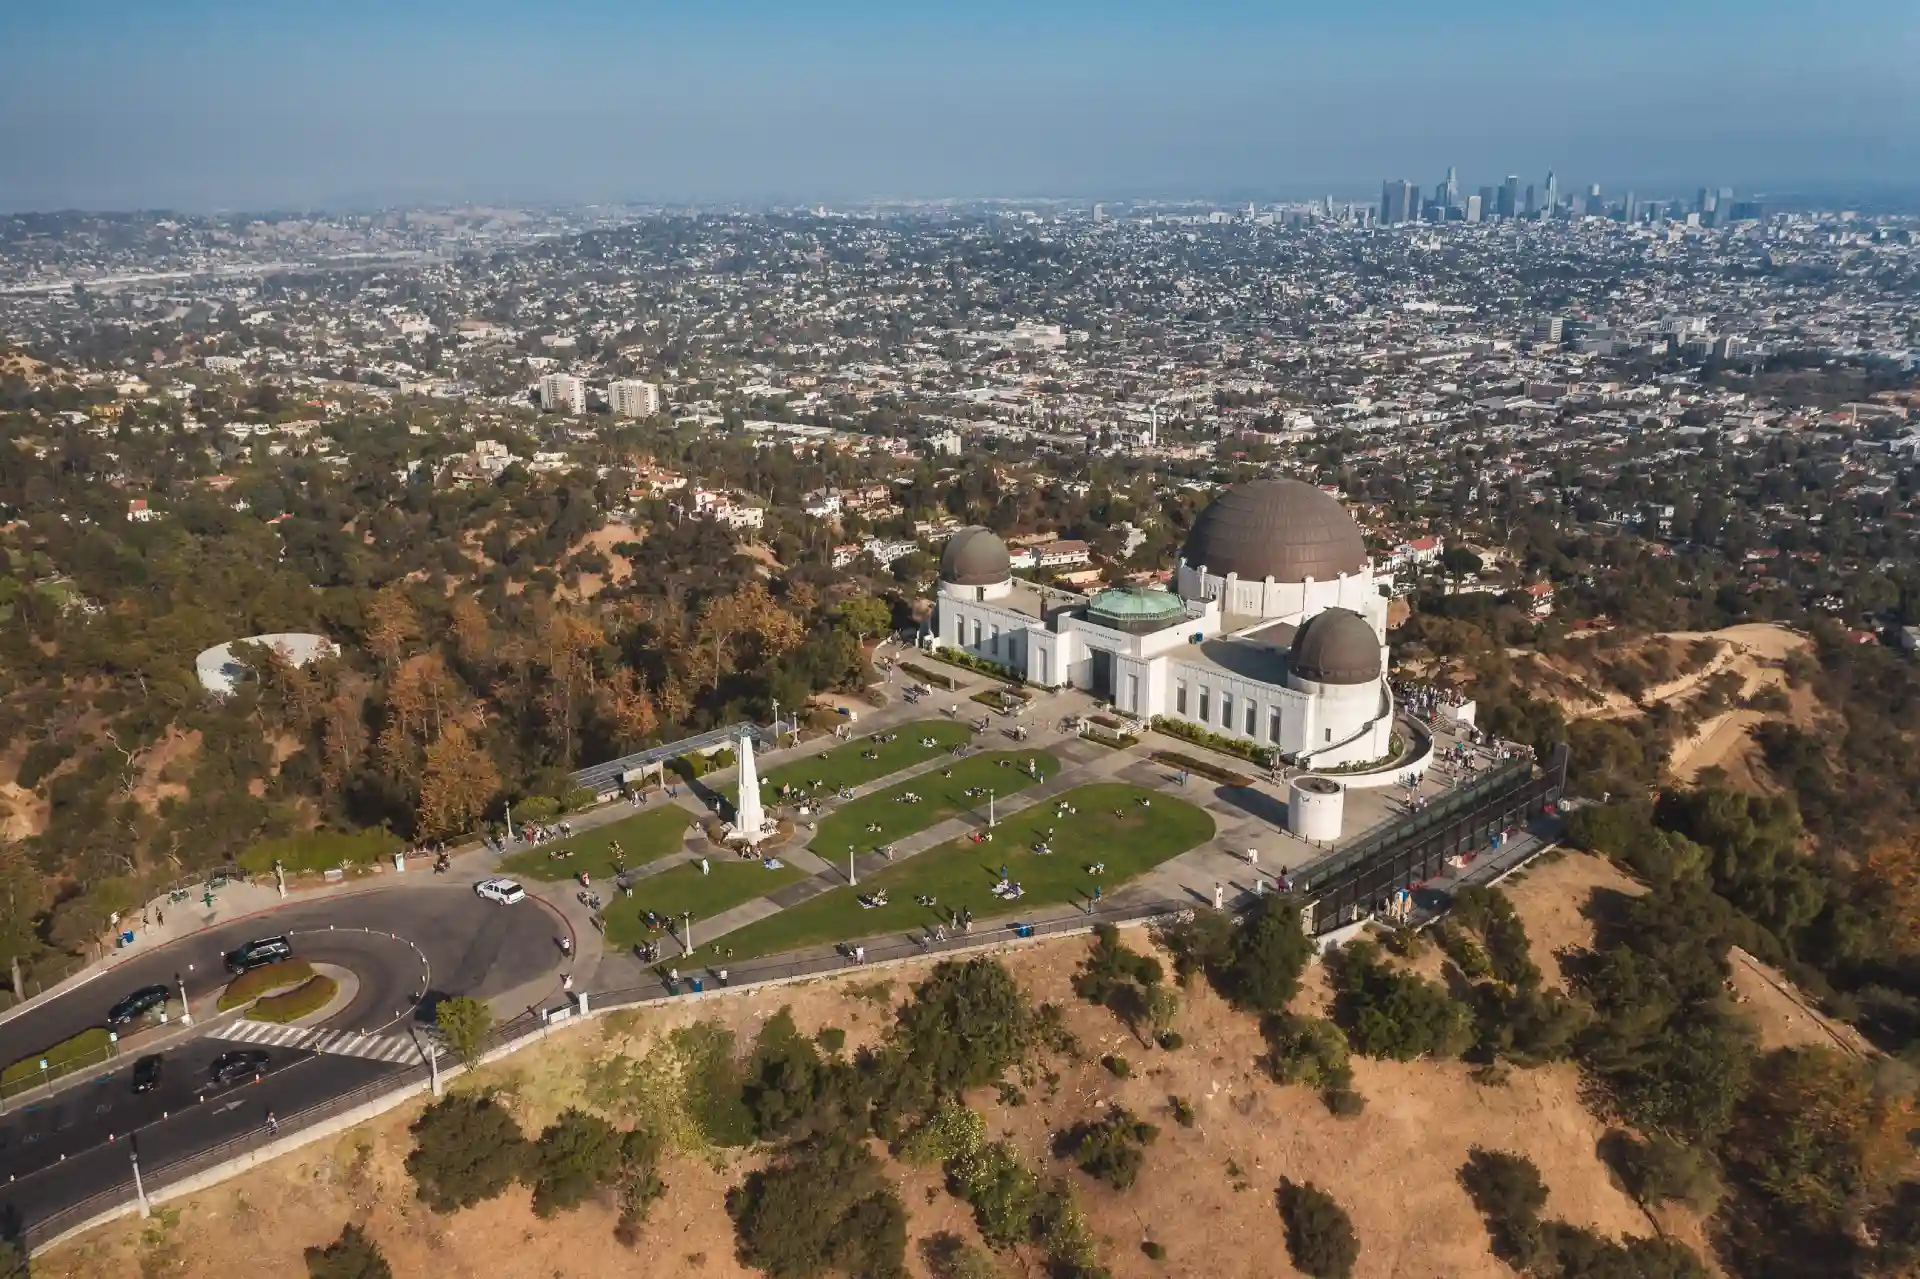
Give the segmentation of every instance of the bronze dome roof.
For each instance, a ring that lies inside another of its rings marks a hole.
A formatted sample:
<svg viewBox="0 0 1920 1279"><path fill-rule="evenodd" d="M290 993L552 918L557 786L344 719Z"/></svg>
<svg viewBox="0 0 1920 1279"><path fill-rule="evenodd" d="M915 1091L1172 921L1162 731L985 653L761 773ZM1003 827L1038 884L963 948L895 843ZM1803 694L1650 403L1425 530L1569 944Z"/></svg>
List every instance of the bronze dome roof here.
<svg viewBox="0 0 1920 1279"><path fill-rule="evenodd" d="M970 526L957 531L947 541L941 553L939 569L939 579L950 584L964 586L988 586L1005 582L1012 576L1008 548L1000 537L985 527Z"/></svg>
<svg viewBox="0 0 1920 1279"><path fill-rule="evenodd" d="M1295 636L1290 659L1292 672L1299 677L1319 683L1335 685L1356 685L1378 680L1382 670L1381 642L1370 624L1359 614L1346 608L1328 608L1308 619Z"/></svg>
<svg viewBox="0 0 1920 1279"><path fill-rule="evenodd" d="M1312 485L1294 479L1270 479L1229 487L1198 516L1181 553L1187 564L1223 578L1233 573L1243 580L1263 581L1270 576L1277 582L1330 581L1365 568L1369 558L1358 526L1337 500Z"/></svg>

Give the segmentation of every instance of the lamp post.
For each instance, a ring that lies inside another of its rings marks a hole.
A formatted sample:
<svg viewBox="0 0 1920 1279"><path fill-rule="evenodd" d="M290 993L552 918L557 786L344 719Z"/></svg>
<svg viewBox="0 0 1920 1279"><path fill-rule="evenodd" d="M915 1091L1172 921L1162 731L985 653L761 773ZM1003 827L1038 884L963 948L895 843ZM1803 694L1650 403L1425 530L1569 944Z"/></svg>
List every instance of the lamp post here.
<svg viewBox="0 0 1920 1279"><path fill-rule="evenodd" d="M140 1216L144 1219L150 1216L150 1204L145 1194L139 1166L137 1149L129 1149L130 1161Z"/></svg>
<svg viewBox="0 0 1920 1279"><path fill-rule="evenodd" d="M857 886L857 882L855 866L855 850L853 845L849 844L848 848L849 882L849 886Z"/></svg>
<svg viewBox="0 0 1920 1279"><path fill-rule="evenodd" d="M181 1003L181 1025L186 1026L192 1026L192 1019L183 973L176 971L175 977Z"/></svg>
<svg viewBox="0 0 1920 1279"><path fill-rule="evenodd" d="M996 824L995 815L995 795L993 790L989 789L988 793L989 797L989 817L988 826L989 830L993 829Z"/></svg>
<svg viewBox="0 0 1920 1279"><path fill-rule="evenodd" d="M684 952L687 956L691 956L693 951L693 940L691 934L691 912L683 912L683 929L682 936Z"/></svg>

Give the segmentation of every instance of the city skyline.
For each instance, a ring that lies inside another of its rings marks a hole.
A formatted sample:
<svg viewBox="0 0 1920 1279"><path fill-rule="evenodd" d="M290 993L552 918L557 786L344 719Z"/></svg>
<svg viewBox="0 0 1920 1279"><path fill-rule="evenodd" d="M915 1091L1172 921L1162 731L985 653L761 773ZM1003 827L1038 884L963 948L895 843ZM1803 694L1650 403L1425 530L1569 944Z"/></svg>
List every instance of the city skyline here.
<svg viewBox="0 0 1920 1279"><path fill-rule="evenodd" d="M1421 171L1437 155L1467 174L1558 171L1653 190L1699 183L1800 190L1885 183L1920 169L1920 95L1904 62L1917 24L1910 7L1872 0L1841 25L1786 4L1546 13L1500 0L1475 0L1439 18L1402 0L1341 12L1208 1L1179 10L1070 1L1027 10L995 1L932 14L855 1L683 12L586 0L385 6L354 0L308 12L190 0L157 9L104 0L91 6L14 7L0 21L16 69L0 90L0 206L10 209L103 208L256 209L476 202L827 202L883 198L1245 196L1362 198L1372 174ZM1380 97L1377 84L1419 82L1430 103Z"/></svg>

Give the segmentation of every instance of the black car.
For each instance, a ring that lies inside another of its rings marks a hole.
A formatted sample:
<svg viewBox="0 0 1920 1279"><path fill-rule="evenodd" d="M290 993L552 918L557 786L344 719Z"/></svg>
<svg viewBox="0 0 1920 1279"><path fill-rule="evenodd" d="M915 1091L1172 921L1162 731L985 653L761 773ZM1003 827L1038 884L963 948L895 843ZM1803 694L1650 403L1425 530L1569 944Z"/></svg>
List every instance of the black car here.
<svg viewBox="0 0 1920 1279"><path fill-rule="evenodd" d="M289 939L283 935L250 941L230 952L224 958L229 971L238 974L289 958L293 953Z"/></svg>
<svg viewBox="0 0 1920 1279"><path fill-rule="evenodd" d="M164 1009L169 997L169 987L162 985L151 985L132 992L116 1004L108 1013L106 1023L108 1028L116 1030L157 1009Z"/></svg>
<svg viewBox="0 0 1920 1279"><path fill-rule="evenodd" d="M259 1050L238 1050L221 1053L210 1065L210 1080L217 1085L229 1085L247 1080L263 1072L270 1058L267 1052Z"/></svg>
<svg viewBox="0 0 1920 1279"><path fill-rule="evenodd" d="M144 1056L135 1062L131 1078L132 1091L137 1094L149 1092L158 1087L162 1078L162 1057L156 1054Z"/></svg>

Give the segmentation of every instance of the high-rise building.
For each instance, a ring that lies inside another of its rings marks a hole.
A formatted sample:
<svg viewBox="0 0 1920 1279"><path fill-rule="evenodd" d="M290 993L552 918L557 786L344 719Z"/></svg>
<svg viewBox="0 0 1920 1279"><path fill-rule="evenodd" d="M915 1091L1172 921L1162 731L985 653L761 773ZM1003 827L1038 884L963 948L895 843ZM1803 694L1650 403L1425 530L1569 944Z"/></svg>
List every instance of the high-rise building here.
<svg viewBox="0 0 1920 1279"><path fill-rule="evenodd" d="M616 416L628 418L640 418L660 413L664 404L661 389L657 384L637 379L623 379L611 382L609 386L609 402L612 413Z"/></svg>
<svg viewBox="0 0 1920 1279"><path fill-rule="evenodd" d="M1397 221L1396 212L1399 190L1399 183L1394 180L1383 180L1380 204L1380 222L1384 225L1390 225Z"/></svg>
<svg viewBox="0 0 1920 1279"><path fill-rule="evenodd" d="M1092 210L1092 217L1094 222L1099 223L1104 223L1107 219L1106 206L1102 203L1094 203Z"/></svg>
<svg viewBox="0 0 1920 1279"><path fill-rule="evenodd" d="M1498 213L1501 218L1510 218L1517 216L1519 209L1519 177L1510 173L1506 178L1499 197Z"/></svg>
<svg viewBox="0 0 1920 1279"><path fill-rule="evenodd" d="M1497 205L1496 187L1489 185L1479 188L1479 195L1482 220L1490 220L1496 215Z"/></svg>
<svg viewBox="0 0 1920 1279"><path fill-rule="evenodd" d="M564 412L574 415L583 415L586 411L586 388L583 379L563 374L550 374L542 377L539 384L540 403L543 410Z"/></svg>
<svg viewBox="0 0 1920 1279"><path fill-rule="evenodd" d="M1406 180L1388 180L1383 183L1381 207L1381 223L1388 225L1403 223L1417 218L1419 214L1419 193L1414 184Z"/></svg>
<svg viewBox="0 0 1920 1279"><path fill-rule="evenodd" d="M1465 203L1464 220L1469 223L1477 223L1481 221L1483 205L1483 195L1476 194L1467 198Z"/></svg>
<svg viewBox="0 0 1920 1279"><path fill-rule="evenodd" d="M1525 191L1524 212L1526 217L1531 218L1537 215L1538 209L1536 187L1532 184L1528 184Z"/></svg>
<svg viewBox="0 0 1920 1279"><path fill-rule="evenodd" d="M1629 190L1625 196L1622 208L1622 221L1628 224L1635 224L1639 219L1639 207L1635 192Z"/></svg>
<svg viewBox="0 0 1920 1279"><path fill-rule="evenodd" d="M1557 179L1554 171L1549 170L1546 176L1544 192L1544 203L1543 210L1546 217L1551 218L1555 215L1558 207Z"/></svg>
<svg viewBox="0 0 1920 1279"><path fill-rule="evenodd" d="M1443 189L1444 193L1442 202L1444 208L1450 210L1460 205L1460 191L1456 166L1449 166Z"/></svg>
<svg viewBox="0 0 1920 1279"><path fill-rule="evenodd" d="M1559 316L1546 316L1535 319L1532 328L1532 338L1536 343L1549 344L1557 344L1562 341L1564 329L1564 318Z"/></svg>

